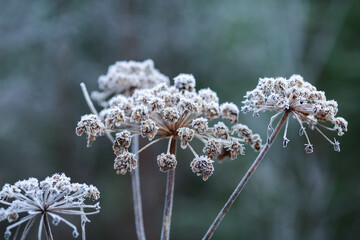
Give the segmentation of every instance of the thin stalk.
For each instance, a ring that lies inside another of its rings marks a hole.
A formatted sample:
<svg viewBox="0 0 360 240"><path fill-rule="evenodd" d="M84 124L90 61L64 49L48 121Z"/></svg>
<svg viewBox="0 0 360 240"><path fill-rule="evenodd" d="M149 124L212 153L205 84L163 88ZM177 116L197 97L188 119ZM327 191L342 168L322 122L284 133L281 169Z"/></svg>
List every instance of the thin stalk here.
<svg viewBox="0 0 360 240"><path fill-rule="evenodd" d="M263 158L269 149L276 136L277 136L281 128L290 114L290 111L286 111L279 122L278 123L275 129L267 142L253 163L234 191L214 221L209 228L206 234L204 235L203 240L205 240L210 239L218 226L242 190L249 179L252 175Z"/></svg>
<svg viewBox="0 0 360 240"><path fill-rule="evenodd" d="M175 169L173 169L168 171L167 176L166 194L165 197L164 209L162 227L161 236L160 240L168 240L170 236L171 217L172 213L173 203L174 188L175 180ZM172 137L170 147L170 154L174 154L175 156L176 150L176 139Z"/></svg>
<svg viewBox="0 0 360 240"><path fill-rule="evenodd" d="M53 240L53 238L50 227L49 222L47 216L47 215L45 212L43 217L44 219L44 225L47 238L47 240Z"/></svg>
<svg viewBox="0 0 360 240"><path fill-rule="evenodd" d="M139 160L137 164L137 168L134 169L131 174L132 190L133 193L134 211L136 230L137 236L139 240L145 240L146 238L144 227L143 216L140 185L139 166ZM133 153L135 154L138 152L139 148L139 140L138 136L134 136L132 139L132 144L131 148Z"/></svg>

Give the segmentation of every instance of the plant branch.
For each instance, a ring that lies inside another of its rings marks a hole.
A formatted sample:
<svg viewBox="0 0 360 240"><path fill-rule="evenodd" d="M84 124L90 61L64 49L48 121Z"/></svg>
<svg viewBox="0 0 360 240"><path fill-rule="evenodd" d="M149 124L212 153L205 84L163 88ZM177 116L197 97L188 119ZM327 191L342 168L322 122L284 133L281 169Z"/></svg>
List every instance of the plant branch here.
<svg viewBox="0 0 360 240"><path fill-rule="evenodd" d="M171 217L172 213L173 201L174 190L175 178L175 169L172 169L167 172L167 178L166 193L164 207L163 219L161 235L161 240L168 240L170 236ZM176 139L172 138L170 146L170 154L176 154Z"/></svg>
<svg viewBox="0 0 360 240"><path fill-rule="evenodd" d="M266 154L275 138L278 134L281 128L290 114L290 111L286 111L279 122L278 123L275 129L267 142L253 163L234 191L214 221L209 228L206 234L204 235L203 240L205 240L210 239L218 226L242 190L247 182L250 178L265 155Z"/></svg>

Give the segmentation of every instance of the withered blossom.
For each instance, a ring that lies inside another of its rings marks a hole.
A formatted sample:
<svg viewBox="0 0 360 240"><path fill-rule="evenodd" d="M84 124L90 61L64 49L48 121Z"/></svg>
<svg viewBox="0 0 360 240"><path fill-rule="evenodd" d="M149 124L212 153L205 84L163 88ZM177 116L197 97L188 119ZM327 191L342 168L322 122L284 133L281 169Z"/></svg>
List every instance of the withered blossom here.
<svg viewBox="0 0 360 240"><path fill-rule="evenodd" d="M98 118L94 115L91 119L98 119L96 126L100 126L102 132L117 133L112 147L116 156L114 167L118 174L124 174L136 168L137 161L135 156L149 146L163 139L169 139L169 147L171 140L179 140L182 149L190 148L195 158L191 165L192 170L206 180L212 174L214 157L222 160L226 157L234 159L240 154L244 154L244 147L242 143L247 143L258 151L261 147L261 139L244 125L239 124L235 125L230 129L223 121L216 122L211 128L209 122L220 117L228 121L230 125L238 122L239 110L235 104L226 102L220 105L216 92L209 89L203 89L196 93L196 84L194 76L190 74L181 74L174 78L174 86L169 86L165 83L161 83L152 88L142 89L136 89L129 96L118 94L108 100L108 106L101 111ZM170 154L169 149L157 157L157 162L161 171L165 172L176 167L177 163L175 155ZM151 141L136 153L129 154L128 150L133 136L141 136ZM205 146L203 150L205 155L199 156L193 149L190 144L194 139L200 140ZM83 127L85 124L81 118L76 131L79 135L84 132L91 136L97 137L88 129ZM245 135L241 131L240 126L247 129Z"/></svg>
<svg viewBox="0 0 360 240"><path fill-rule="evenodd" d="M83 239L85 239L85 224L90 221L86 216L98 213L100 209L99 203L91 205L85 203L85 199L99 200L101 194L96 187L92 185L73 183L70 182L70 178L66 177L65 174L56 174L43 180L39 182L36 178L31 178L17 182L13 185L5 184L0 192L0 204L6 205L8 208L0 208L0 221L7 220L10 224L6 229L4 236L5 239L10 239L12 232L11 230L15 228L17 229L14 235L14 240L22 225L25 225L20 238L25 239L37 219L40 219L38 230L38 239L40 240L44 231L48 239L53 239L50 222L56 226L61 222L69 226L73 231L72 233L74 238L78 237L79 233L76 226L63 217L67 215L75 215L80 216ZM92 211L85 212L85 209L92 209Z"/></svg>
<svg viewBox="0 0 360 240"><path fill-rule="evenodd" d="M273 131L272 122L283 112L291 112L293 116L300 125L299 135L305 135L307 142L305 145L305 150L308 154L313 152L313 147L306 131L305 124L312 130L316 130L329 142L334 146L334 150L340 152L340 144L336 139L330 140L319 128L321 127L325 129L337 132L338 136L342 136L347 130L348 123L344 118L336 116L338 111L338 103L334 100L326 100L325 92L316 90L318 89L303 79L300 75L292 75L289 79L281 78L261 78L256 88L252 91L248 91L245 97L246 99L243 103L242 111L245 113L252 111L257 116L259 112L270 111L275 111L279 112L272 116L268 128L268 137ZM286 137L289 119L287 119L283 139L283 146L286 147L290 140ZM333 124L333 127L324 126L321 122L329 122Z"/></svg>

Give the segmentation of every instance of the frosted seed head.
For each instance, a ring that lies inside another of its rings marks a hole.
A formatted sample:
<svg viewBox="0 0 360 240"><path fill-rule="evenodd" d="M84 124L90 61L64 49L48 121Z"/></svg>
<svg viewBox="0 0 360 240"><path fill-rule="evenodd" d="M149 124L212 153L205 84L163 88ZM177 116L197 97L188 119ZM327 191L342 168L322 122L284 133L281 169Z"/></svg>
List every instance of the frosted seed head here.
<svg viewBox="0 0 360 240"><path fill-rule="evenodd" d="M181 143L180 145L182 149L185 149L187 146L188 142L190 142L193 138L195 134L195 131L192 129L185 127L183 127L178 129L178 135L180 138Z"/></svg>
<svg viewBox="0 0 360 240"><path fill-rule="evenodd" d="M233 134L237 134L239 137L243 138L247 138L251 137L252 133L252 130L249 129L248 126L247 126L243 124L235 124L237 125L233 125L231 129L231 133Z"/></svg>
<svg viewBox="0 0 360 240"><path fill-rule="evenodd" d="M224 145L224 149L229 155L232 160L236 159L239 154L244 155L244 147L242 143L241 145L238 141L230 139L230 140L225 143Z"/></svg>
<svg viewBox="0 0 360 240"><path fill-rule="evenodd" d="M230 122L235 123L239 122L238 121L239 110L237 106L235 104L231 103L225 103L220 106L221 113L223 118L230 120Z"/></svg>
<svg viewBox="0 0 360 240"><path fill-rule="evenodd" d="M213 159L213 158L218 156L221 152L223 147L221 142L217 140L214 139L212 140L207 141L205 147L204 146L203 151L209 158Z"/></svg>
<svg viewBox="0 0 360 240"><path fill-rule="evenodd" d="M126 130L116 133L115 139L113 143L113 150L116 156L124 151L127 151L130 146L131 142L131 135L129 131Z"/></svg>
<svg viewBox="0 0 360 240"><path fill-rule="evenodd" d="M228 131L229 133L229 130L227 126L222 122L218 122L218 123L214 125L213 130L214 135L218 138L223 138L227 139L229 136Z"/></svg>
<svg viewBox="0 0 360 240"><path fill-rule="evenodd" d="M206 104L205 102L204 108L205 114L207 119L211 120L220 116L220 109L218 103L214 102L207 102Z"/></svg>
<svg viewBox="0 0 360 240"><path fill-rule="evenodd" d="M205 181L212 175L214 171L213 162L211 159L206 156L198 156L200 157L195 157L193 161L192 161L190 165L193 172L197 174L197 176L203 176L203 180Z"/></svg>
<svg viewBox="0 0 360 240"><path fill-rule="evenodd" d="M166 172L170 170L175 169L177 163L175 155L171 154L167 154L163 153L162 154L157 156L157 162L161 172Z"/></svg>
<svg viewBox="0 0 360 240"><path fill-rule="evenodd" d="M219 98L217 96L216 92L213 91L209 88L205 89L203 89L199 90L198 94L204 101L210 103L208 102L213 102L218 104L219 100Z"/></svg>
<svg viewBox="0 0 360 240"><path fill-rule="evenodd" d="M196 133L201 134L205 133L208 129L208 120L205 118L199 117L201 118L197 118L192 121L192 126L194 129Z"/></svg>
<svg viewBox="0 0 360 240"><path fill-rule="evenodd" d="M135 155L129 152L125 151L124 152L116 156L114 163L114 169L115 169L117 174L125 175L128 171L130 172L137 167L137 160L135 159Z"/></svg>
<svg viewBox="0 0 360 240"><path fill-rule="evenodd" d="M172 124L176 123L179 120L180 116L180 115L177 109L173 107L166 107L163 111L163 119L168 122Z"/></svg>
<svg viewBox="0 0 360 240"><path fill-rule="evenodd" d="M161 98L155 97L149 102L148 106L149 104L149 110L152 111L159 113L163 110L165 106L165 102Z"/></svg>
<svg viewBox="0 0 360 240"><path fill-rule="evenodd" d="M114 126L118 127L123 123L125 122L125 115L124 111L119 109L120 108L108 108L110 109L105 109L100 112L100 114L99 114L101 119L104 123L105 127L110 128L114 128Z"/></svg>
<svg viewBox="0 0 360 240"><path fill-rule="evenodd" d="M186 90L191 92L195 90L195 84L196 84L194 76L191 74L182 74L184 73L180 74L176 77L174 79L174 84L176 88L182 91L184 91Z"/></svg>
<svg viewBox="0 0 360 240"><path fill-rule="evenodd" d="M154 138L157 133L158 127L157 127L155 122L149 119L146 120L141 122L140 128L140 132L142 136L143 137L147 137L150 142L153 138Z"/></svg>
<svg viewBox="0 0 360 240"><path fill-rule="evenodd" d="M178 104L178 109L179 109L181 114L183 114L194 113L198 111L198 107L196 103L191 99L181 98Z"/></svg>
<svg viewBox="0 0 360 240"><path fill-rule="evenodd" d="M88 148L96 138L97 136L101 136L105 134L105 130L103 125L94 114L89 114L87 115L83 115L77 125L76 129L76 133L79 137L80 136L84 133L86 133L87 143Z"/></svg>
<svg viewBox="0 0 360 240"><path fill-rule="evenodd" d="M140 122L149 118L149 112L147 107L143 105L139 105L139 106L134 107L131 116L130 121L134 122Z"/></svg>

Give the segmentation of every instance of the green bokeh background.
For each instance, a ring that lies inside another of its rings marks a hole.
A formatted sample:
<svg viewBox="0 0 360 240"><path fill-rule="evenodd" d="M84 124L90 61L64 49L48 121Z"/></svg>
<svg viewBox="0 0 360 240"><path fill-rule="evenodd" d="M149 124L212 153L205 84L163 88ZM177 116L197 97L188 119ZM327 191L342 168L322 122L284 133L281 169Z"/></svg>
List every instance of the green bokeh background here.
<svg viewBox="0 0 360 240"><path fill-rule="evenodd" d="M197 80L197 89L209 87L217 92L221 102L231 101L240 106L245 92L255 87L259 77L288 77L294 73L300 74L319 89L325 91L328 99L336 99L339 105L339 114L349 121L349 132L337 139L341 142L341 153L334 152L332 146L316 132L309 132L316 151L308 156L304 150L305 139L298 136L298 126L294 120L290 122L289 137L291 141L287 149L283 149L280 139L276 140L268 154L216 232L213 239L360 239L360 162L356 150L359 146L360 58L360 1L243 0L203 1L160 0L150 1L141 0L15 1L1 0L0 12L0 186L30 177L44 178L56 172L64 172L75 181L96 185L101 192L101 213L92 217L87 229L88 239L135 239L130 181L130 175L117 176L113 169L114 155L107 139L101 137L87 150L84 137L76 137L74 129L81 116L89 112L78 83L85 82L90 90L97 90L97 76L106 73L108 66L118 60L138 60L153 59L157 69L172 78L181 73L193 73ZM245 156L215 164L215 174L205 183L188 168L192 157L191 152L179 150L171 239L200 239L256 156L249 147ZM160 235L166 176L156 166L156 156L167 148L165 142L152 147L141 154L140 167L146 232L149 239L157 239ZM250 115L240 115L240 121L265 137L267 124L271 115L266 113L255 119ZM61 224L54 228L56 239L71 239L71 230ZM1 235L6 229L3 221L0 225ZM336 136L332 133L326 132L331 139ZM202 146L194 144L198 152Z"/></svg>

